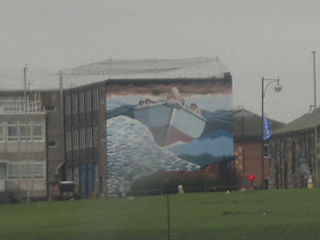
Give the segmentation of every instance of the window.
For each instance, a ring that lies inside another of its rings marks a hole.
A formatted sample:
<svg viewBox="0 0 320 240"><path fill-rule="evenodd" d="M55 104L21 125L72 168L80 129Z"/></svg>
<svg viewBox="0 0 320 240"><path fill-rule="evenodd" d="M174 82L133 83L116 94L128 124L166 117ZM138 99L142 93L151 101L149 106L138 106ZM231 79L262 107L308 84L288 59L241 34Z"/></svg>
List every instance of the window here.
<svg viewBox="0 0 320 240"><path fill-rule="evenodd" d="M98 89L93 89L92 92L92 104L93 110L98 110L99 106L99 100Z"/></svg>
<svg viewBox="0 0 320 240"><path fill-rule="evenodd" d="M18 123L15 121L12 121L8 122L8 141L18 141Z"/></svg>
<svg viewBox="0 0 320 240"><path fill-rule="evenodd" d="M265 189L270 189L270 178L268 177L264 179L264 185Z"/></svg>
<svg viewBox="0 0 320 240"><path fill-rule="evenodd" d="M68 181L72 181L72 168L67 168L66 173L66 180Z"/></svg>
<svg viewBox="0 0 320 240"><path fill-rule="evenodd" d="M98 145L98 127L94 127L93 132L92 138L93 146L93 147L97 147Z"/></svg>
<svg viewBox="0 0 320 240"><path fill-rule="evenodd" d="M99 176L98 171L98 164L94 164L94 181L97 182L98 182L98 174Z"/></svg>
<svg viewBox="0 0 320 240"><path fill-rule="evenodd" d="M40 121L33 121L33 140L36 141L44 141L44 135L45 129L44 131L45 126L44 122Z"/></svg>
<svg viewBox="0 0 320 240"><path fill-rule="evenodd" d="M4 122L0 122L0 141L4 141L5 140L4 131Z"/></svg>
<svg viewBox="0 0 320 240"><path fill-rule="evenodd" d="M38 163L34 163L33 168L34 166L33 171L34 169L33 174L34 179L43 179L45 175L45 170L44 163L40 163L36 162Z"/></svg>
<svg viewBox="0 0 320 240"><path fill-rule="evenodd" d="M20 140L23 141L30 141L31 139L31 122L20 122L20 127L19 125L20 133Z"/></svg>
<svg viewBox="0 0 320 240"><path fill-rule="evenodd" d="M85 129L81 129L79 132L80 145L80 149L85 149Z"/></svg>
<svg viewBox="0 0 320 240"><path fill-rule="evenodd" d="M66 151L71 151L72 149L71 134L70 130L69 132L66 132L66 137L65 142L66 140Z"/></svg>
<svg viewBox="0 0 320 240"><path fill-rule="evenodd" d="M85 99L84 92L80 92L79 97L79 111L80 113L84 113L85 107Z"/></svg>
<svg viewBox="0 0 320 240"><path fill-rule="evenodd" d="M72 94L72 114L77 114L78 112L78 98L77 94Z"/></svg>
<svg viewBox="0 0 320 240"><path fill-rule="evenodd" d="M23 101L22 97L1 97L0 100L0 106L3 112L12 113L22 113L24 110L24 99Z"/></svg>
<svg viewBox="0 0 320 240"><path fill-rule="evenodd" d="M32 164L24 162L25 163L21 163L20 167L21 173L21 178L24 179L31 179L32 177Z"/></svg>
<svg viewBox="0 0 320 240"><path fill-rule="evenodd" d="M37 162L45 162L45 158L44 158L40 156L34 156L33 162L34 160L35 164Z"/></svg>
<svg viewBox="0 0 320 240"><path fill-rule="evenodd" d="M5 123L0 123L0 141L7 141L5 140L12 141L44 141L45 137L45 122L43 121L10 121L12 122L8 122L7 129Z"/></svg>
<svg viewBox="0 0 320 240"><path fill-rule="evenodd" d="M275 160L280 161L280 148L277 142L275 145Z"/></svg>
<svg viewBox="0 0 320 240"><path fill-rule="evenodd" d="M87 128L86 131L86 148L92 148L92 128Z"/></svg>
<svg viewBox="0 0 320 240"><path fill-rule="evenodd" d="M43 107L45 108L45 111L55 111L56 109L56 107L54 105L51 105Z"/></svg>
<svg viewBox="0 0 320 240"><path fill-rule="evenodd" d="M67 116L71 114L71 98L70 100L71 96L70 95L66 95L65 100L65 115Z"/></svg>
<svg viewBox="0 0 320 240"><path fill-rule="evenodd" d="M33 164L31 159L28 160L28 162L24 159L20 164L16 161L14 162L10 162L8 165L8 179L15 180L15 179L19 179L19 173L22 180L23 179L44 179L45 177L45 165L44 160L43 158L41 163L37 161Z"/></svg>
<svg viewBox="0 0 320 240"><path fill-rule="evenodd" d="M78 134L78 130L73 130L72 135L73 135L72 138L72 146L74 150L78 150L79 148Z"/></svg>
<svg viewBox="0 0 320 240"><path fill-rule="evenodd" d="M90 112L91 110L91 103L92 105L91 98L91 90L87 90L85 94L86 111Z"/></svg>
<svg viewBox="0 0 320 240"><path fill-rule="evenodd" d="M56 142L54 141L48 141L47 146L50 147L55 147L56 146Z"/></svg>
<svg viewBox="0 0 320 240"><path fill-rule="evenodd" d="M296 145L294 141L292 143L292 173L296 173Z"/></svg>
<svg viewBox="0 0 320 240"><path fill-rule="evenodd" d="M8 166L8 179L18 179L19 177L19 164L17 163L9 163Z"/></svg>
<svg viewBox="0 0 320 240"><path fill-rule="evenodd" d="M263 147L263 157L266 158L270 157L269 146L269 144L264 144Z"/></svg>
<svg viewBox="0 0 320 240"><path fill-rule="evenodd" d="M76 183L74 184L79 184L79 167L74 167L73 170L73 181Z"/></svg>

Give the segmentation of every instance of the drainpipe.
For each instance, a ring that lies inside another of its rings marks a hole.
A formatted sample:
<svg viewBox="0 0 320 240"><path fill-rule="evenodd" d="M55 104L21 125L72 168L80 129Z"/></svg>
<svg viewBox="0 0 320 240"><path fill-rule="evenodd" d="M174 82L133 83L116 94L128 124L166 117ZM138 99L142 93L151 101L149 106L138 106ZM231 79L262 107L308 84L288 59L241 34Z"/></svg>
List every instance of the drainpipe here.
<svg viewBox="0 0 320 240"><path fill-rule="evenodd" d="M63 166L65 163L65 136L64 115L64 104L63 85L63 75L62 71L59 71L59 86L60 104L60 124L61 128L60 141L61 145L60 156L62 158L60 163L58 165L55 170L55 174L58 175L59 175L59 171ZM66 176L62 176L63 179Z"/></svg>

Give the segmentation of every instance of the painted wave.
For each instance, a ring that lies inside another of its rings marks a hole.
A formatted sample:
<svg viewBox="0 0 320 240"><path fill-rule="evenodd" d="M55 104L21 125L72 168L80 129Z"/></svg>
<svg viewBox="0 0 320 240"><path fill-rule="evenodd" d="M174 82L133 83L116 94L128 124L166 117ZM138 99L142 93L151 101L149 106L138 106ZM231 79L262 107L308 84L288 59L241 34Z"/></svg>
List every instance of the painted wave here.
<svg viewBox="0 0 320 240"><path fill-rule="evenodd" d="M177 156L183 159L196 164L202 167L214 162L228 161L233 158L233 134L224 130L220 129L212 132L201 137L191 142L184 144L174 145L167 148Z"/></svg>
<svg viewBox="0 0 320 240"><path fill-rule="evenodd" d="M160 170L169 171L190 171L199 170L199 166L179 158L170 151L157 145L154 141L153 135L146 126L140 123L139 121L126 116L120 116L111 118L106 121L107 129L107 164L108 172L107 176L108 193L110 197L117 196L118 190L118 186L122 183L132 183L143 176L146 176Z"/></svg>

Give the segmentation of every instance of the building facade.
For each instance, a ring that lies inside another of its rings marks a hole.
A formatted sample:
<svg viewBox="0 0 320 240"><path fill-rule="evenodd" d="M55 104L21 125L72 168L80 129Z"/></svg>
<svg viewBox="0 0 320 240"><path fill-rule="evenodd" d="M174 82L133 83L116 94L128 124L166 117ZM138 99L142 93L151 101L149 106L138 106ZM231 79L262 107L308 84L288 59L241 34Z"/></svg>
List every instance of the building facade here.
<svg viewBox="0 0 320 240"><path fill-rule="evenodd" d="M319 139L320 109L318 108L312 112L304 115L297 119L289 123L285 126L277 130L270 141L270 146L271 162L270 169L272 188L290 188L309 187L314 185L318 185L319 178L318 175L319 168L318 164L319 158Z"/></svg>
<svg viewBox="0 0 320 240"><path fill-rule="evenodd" d="M234 122L233 126L234 138L235 167L240 175L253 175L255 179L255 188L262 188L263 184L266 189L271 188L270 158L269 151L269 140L262 141L262 121L261 117L242 108L234 109ZM268 128L272 134L280 127L284 126L284 124L274 120L268 119ZM264 167L261 165L264 164Z"/></svg>
<svg viewBox="0 0 320 240"><path fill-rule="evenodd" d="M15 193L17 197L43 197L47 195L47 178L46 123L46 116L42 109L38 94L36 94L25 103L24 98L20 96L2 96L0 99L0 192L10 191Z"/></svg>
<svg viewBox="0 0 320 240"><path fill-rule="evenodd" d="M66 180L73 180L77 185L81 198L86 198L91 197L92 193L97 193L104 194L107 190L104 184L106 176L106 115L105 92L105 82L95 83L79 87L68 89L64 91L64 114L65 118L64 122L65 140Z"/></svg>
<svg viewBox="0 0 320 240"><path fill-rule="evenodd" d="M64 154L62 148L64 144L61 118L60 95L59 91L16 91L5 91L1 92L0 103L0 128L1 133L0 138L1 186L0 191L12 192L21 199L26 197L31 198L46 198L51 194L52 188L52 184L57 181L57 178L62 175L64 159Z"/></svg>

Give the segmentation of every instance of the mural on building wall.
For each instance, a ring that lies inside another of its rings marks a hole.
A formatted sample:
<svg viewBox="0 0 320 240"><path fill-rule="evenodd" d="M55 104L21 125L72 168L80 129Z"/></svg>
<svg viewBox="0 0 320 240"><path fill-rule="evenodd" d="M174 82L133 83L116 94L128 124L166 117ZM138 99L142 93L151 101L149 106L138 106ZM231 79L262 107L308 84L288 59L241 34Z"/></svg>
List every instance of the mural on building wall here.
<svg viewBox="0 0 320 240"><path fill-rule="evenodd" d="M214 162L229 161L233 158L232 103L232 86L230 82L225 83L221 80L210 79L205 81L200 80L187 82L154 81L154 82L139 80L134 81L108 82L106 95L107 105L107 143L108 191L110 196L115 196L121 191L128 191L132 183L143 176L147 176L159 170L170 171L194 171Z"/></svg>

